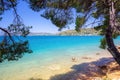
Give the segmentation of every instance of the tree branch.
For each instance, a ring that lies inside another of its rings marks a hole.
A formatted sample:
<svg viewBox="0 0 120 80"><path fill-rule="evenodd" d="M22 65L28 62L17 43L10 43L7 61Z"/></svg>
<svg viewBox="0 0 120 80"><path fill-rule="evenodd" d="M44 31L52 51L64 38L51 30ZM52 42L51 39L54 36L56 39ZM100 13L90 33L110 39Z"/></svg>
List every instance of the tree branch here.
<svg viewBox="0 0 120 80"><path fill-rule="evenodd" d="M13 0L9 0L11 3L13 9L15 13L17 21L18 21L17 24L20 22L19 16L20 17L17 12L12 1Z"/></svg>
<svg viewBox="0 0 120 80"><path fill-rule="evenodd" d="M8 31L3 28L0 27L0 31L1 30L8 34L9 37L13 44L15 44L13 39L11 35Z"/></svg>
<svg viewBox="0 0 120 80"><path fill-rule="evenodd" d="M96 23L100 22L102 21L95 21L91 23L90 23L84 26L86 27L90 25L92 25Z"/></svg>
<svg viewBox="0 0 120 80"><path fill-rule="evenodd" d="M1 0L1 3L4 11L4 2L5 1Z"/></svg>

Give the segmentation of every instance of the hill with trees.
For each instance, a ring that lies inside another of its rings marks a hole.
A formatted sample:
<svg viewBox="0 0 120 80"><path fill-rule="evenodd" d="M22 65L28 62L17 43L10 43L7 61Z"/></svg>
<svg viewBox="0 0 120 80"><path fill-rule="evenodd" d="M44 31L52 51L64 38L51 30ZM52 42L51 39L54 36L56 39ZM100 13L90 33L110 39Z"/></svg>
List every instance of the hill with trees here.
<svg viewBox="0 0 120 80"><path fill-rule="evenodd" d="M58 35L71 35L69 36L76 35L99 35L100 33L100 31L97 31L93 28L85 28L81 29L78 33L76 30L68 30L60 32Z"/></svg>

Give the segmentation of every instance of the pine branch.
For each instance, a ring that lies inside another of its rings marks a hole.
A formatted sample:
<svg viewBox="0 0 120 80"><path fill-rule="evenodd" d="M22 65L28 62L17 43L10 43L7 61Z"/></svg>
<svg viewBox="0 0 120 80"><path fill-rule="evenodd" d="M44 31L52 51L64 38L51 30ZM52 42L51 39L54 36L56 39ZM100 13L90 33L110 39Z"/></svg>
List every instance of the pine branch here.
<svg viewBox="0 0 120 80"><path fill-rule="evenodd" d="M11 35L8 31L1 27L0 26L0 30L1 30L6 33L7 33L9 37L13 44L15 44L13 39Z"/></svg>

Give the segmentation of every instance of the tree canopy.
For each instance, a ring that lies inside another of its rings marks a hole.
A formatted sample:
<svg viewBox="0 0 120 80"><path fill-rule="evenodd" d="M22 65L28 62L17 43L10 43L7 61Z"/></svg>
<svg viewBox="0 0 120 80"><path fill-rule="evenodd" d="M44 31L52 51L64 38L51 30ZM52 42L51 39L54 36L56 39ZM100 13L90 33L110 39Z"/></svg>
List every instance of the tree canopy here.
<svg viewBox="0 0 120 80"><path fill-rule="evenodd" d="M0 30L4 32L4 36L1 37L4 37L0 39L2 39L0 43L0 62L3 62L5 60L9 60L7 61L13 60L17 60L22 57L24 53L29 53L33 52L29 49L28 41L23 39L25 38L23 37L26 37L29 33L29 29L32 27L28 26L25 26L23 22L22 21L22 20L17 12L16 8L15 8L17 4L17 0L0 0L0 15L1 15L7 10L13 9L15 16L13 21L14 22L10 24L7 28L3 28L1 25Z"/></svg>

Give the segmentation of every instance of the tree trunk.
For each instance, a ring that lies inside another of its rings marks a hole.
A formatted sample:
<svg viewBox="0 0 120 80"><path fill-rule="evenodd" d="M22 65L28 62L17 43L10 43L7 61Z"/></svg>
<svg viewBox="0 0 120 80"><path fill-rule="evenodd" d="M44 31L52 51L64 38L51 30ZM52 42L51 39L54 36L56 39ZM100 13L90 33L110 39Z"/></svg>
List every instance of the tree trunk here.
<svg viewBox="0 0 120 80"><path fill-rule="evenodd" d="M120 65L120 54L115 45L114 44L112 37L111 27L109 25L106 31L106 35L105 36L108 47L108 51L112 54L113 58L116 60L119 65Z"/></svg>
<svg viewBox="0 0 120 80"><path fill-rule="evenodd" d="M108 48L108 50L112 55L118 64L120 65L120 53L114 44L114 42L112 36L113 30L115 26L116 22L115 12L114 3L112 0L109 0L109 7L110 5L109 10L109 26L107 27L105 36Z"/></svg>

